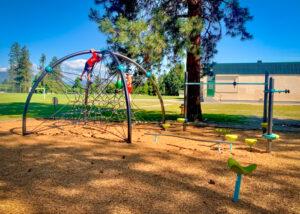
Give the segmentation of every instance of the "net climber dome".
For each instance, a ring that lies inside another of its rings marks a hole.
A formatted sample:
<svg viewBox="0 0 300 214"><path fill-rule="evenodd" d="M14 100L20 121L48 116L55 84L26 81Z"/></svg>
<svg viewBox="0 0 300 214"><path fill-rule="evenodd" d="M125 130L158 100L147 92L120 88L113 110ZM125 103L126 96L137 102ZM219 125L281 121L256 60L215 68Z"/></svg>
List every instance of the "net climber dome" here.
<svg viewBox="0 0 300 214"><path fill-rule="evenodd" d="M153 98L156 102L151 101L147 106L147 100L140 99L142 96L138 93L145 88L145 84L155 84L152 79L146 77L146 71L138 64L132 60L118 53L114 53L109 51L96 51L102 55L102 60L95 65L91 74L91 82L87 80L87 73L80 79L86 60L91 56L89 51L82 51L67 56L55 61L43 71L34 83L29 93L24 107L22 133L24 135L32 133L38 134L55 135L62 134L67 135L72 134L119 141L125 141L131 144L132 138L132 124L164 120L164 109L162 100L156 84L153 89ZM41 95L36 93L39 87L45 88L47 97L43 100ZM131 88L127 84L131 82Z"/></svg>

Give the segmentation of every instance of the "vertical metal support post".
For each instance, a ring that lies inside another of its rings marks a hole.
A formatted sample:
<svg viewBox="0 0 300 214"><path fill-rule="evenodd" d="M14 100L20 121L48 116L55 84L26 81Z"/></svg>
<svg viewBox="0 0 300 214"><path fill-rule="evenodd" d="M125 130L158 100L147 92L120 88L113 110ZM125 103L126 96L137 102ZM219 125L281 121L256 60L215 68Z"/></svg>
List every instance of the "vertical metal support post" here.
<svg viewBox="0 0 300 214"><path fill-rule="evenodd" d="M183 131L187 130L186 129L186 125L188 125L185 123L189 122L187 120L187 104L188 88L188 84L186 84L188 81L188 73L186 70L185 75L184 84L185 82L184 89L184 118L185 120L183 124Z"/></svg>
<svg viewBox="0 0 300 214"><path fill-rule="evenodd" d="M154 134L153 139L154 137L154 143L158 143L158 139L159 135L158 134Z"/></svg>
<svg viewBox="0 0 300 214"><path fill-rule="evenodd" d="M274 81L273 77L270 78L269 87L269 91L268 89L269 95L268 113L268 123L267 134L270 135L272 134L273 120L273 114L274 92ZM268 138L267 151L267 152L271 152L272 148L272 140L269 140Z"/></svg>
<svg viewBox="0 0 300 214"><path fill-rule="evenodd" d="M269 81L269 72L267 71L265 72L264 91L264 96L263 113L263 118L262 123L267 123L268 107L268 97ZM265 134L267 130L267 128L266 127L262 127L263 134Z"/></svg>
<svg viewBox="0 0 300 214"><path fill-rule="evenodd" d="M54 111L53 116L54 121L56 118L57 111L56 113L58 102L58 98L57 97L53 97L52 99Z"/></svg>
<svg viewBox="0 0 300 214"><path fill-rule="evenodd" d="M46 95L45 86L43 89L43 99L45 100L46 99Z"/></svg>
<svg viewBox="0 0 300 214"><path fill-rule="evenodd" d="M241 186L242 174L237 174L237 178L236 180L234 194L233 198L233 202L237 202L239 200L240 186Z"/></svg>
<svg viewBox="0 0 300 214"><path fill-rule="evenodd" d="M87 81L85 90L84 105L85 110L84 111L84 119L86 123L88 119L88 115L89 109L88 111L89 105L88 107L88 102L90 87L92 83L89 81Z"/></svg>

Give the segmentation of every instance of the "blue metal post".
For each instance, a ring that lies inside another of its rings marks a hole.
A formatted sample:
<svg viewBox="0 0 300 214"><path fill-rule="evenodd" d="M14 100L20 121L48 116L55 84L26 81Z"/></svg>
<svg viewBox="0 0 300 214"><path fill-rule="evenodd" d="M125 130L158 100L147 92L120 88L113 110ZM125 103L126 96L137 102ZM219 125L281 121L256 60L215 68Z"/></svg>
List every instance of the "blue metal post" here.
<svg viewBox="0 0 300 214"><path fill-rule="evenodd" d="M186 131L186 126L187 124L185 123L189 122L187 120L187 102L188 90L188 86L189 85L185 84L184 89L184 118L185 120L183 124L183 131ZM186 70L185 75L185 80L184 80L186 84L188 81L188 73Z"/></svg>
<svg viewBox="0 0 300 214"><path fill-rule="evenodd" d="M235 185L235 189L233 198L233 202L237 202L239 199L240 188L241 184L242 176L241 174L237 174L237 177Z"/></svg>
<svg viewBox="0 0 300 214"><path fill-rule="evenodd" d="M272 134L273 130L273 110L274 98L274 94L273 89L274 91L274 86L275 82L273 78L271 76L269 83L269 98L268 103L269 101L268 108L268 123L267 134L270 135ZM272 140L268 139L267 150L267 152L271 152L272 148Z"/></svg>
<svg viewBox="0 0 300 214"><path fill-rule="evenodd" d="M269 81L269 73L267 70L265 73L265 78L264 93L264 97L263 114L263 118L262 122L265 123L267 122L268 110L268 97ZM268 128L263 127L262 130L263 130L263 134L266 133L267 129Z"/></svg>

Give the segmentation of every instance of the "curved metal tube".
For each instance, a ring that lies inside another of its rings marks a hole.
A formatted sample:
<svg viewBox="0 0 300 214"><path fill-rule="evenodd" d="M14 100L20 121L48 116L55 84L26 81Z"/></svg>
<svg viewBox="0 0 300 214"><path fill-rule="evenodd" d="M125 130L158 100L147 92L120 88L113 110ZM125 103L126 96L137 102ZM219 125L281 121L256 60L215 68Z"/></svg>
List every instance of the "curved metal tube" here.
<svg viewBox="0 0 300 214"><path fill-rule="evenodd" d="M129 96L128 92L128 88L125 86L127 85L126 82L125 77L123 72L118 69L117 69L119 72L122 80L124 92L125 92L126 108L127 112L128 130L128 137L127 142L130 143L132 142L132 133L131 116L131 108ZM117 62L118 65L120 65L120 61L119 60L113 52L109 51L105 50L107 51L102 51L99 53L107 53L111 55L113 59Z"/></svg>
<svg viewBox="0 0 300 214"><path fill-rule="evenodd" d="M162 114L162 123L165 123L165 111L164 104L161 93L160 92L157 85L156 85L155 81L151 78L149 78L151 82L151 83L154 87L160 102ZM143 67L133 60L129 58L128 57L116 52L114 52L114 55L132 63L133 64L142 71L145 76L147 72Z"/></svg>
<svg viewBox="0 0 300 214"><path fill-rule="evenodd" d="M39 84L44 78L48 73L44 70L32 87L28 95L26 100L22 117L22 134L25 135L27 134L26 127L26 123L28 108L33 94ZM132 135L131 116L131 110L129 97L128 92L126 85L126 81L124 75L121 71L119 71L124 88L126 104L127 111L128 131L128 138L126 142L131 143L132 139ZM60 64L64 61L77 56L86 54L90 53L89 49L84 51L80 51L66 56L58 60L50 66L53 68ZM120 64L119 60L113 52L106 50L102 51L97 51L95 52L103 54L108 54L118 63L116 64Z"/></svg>

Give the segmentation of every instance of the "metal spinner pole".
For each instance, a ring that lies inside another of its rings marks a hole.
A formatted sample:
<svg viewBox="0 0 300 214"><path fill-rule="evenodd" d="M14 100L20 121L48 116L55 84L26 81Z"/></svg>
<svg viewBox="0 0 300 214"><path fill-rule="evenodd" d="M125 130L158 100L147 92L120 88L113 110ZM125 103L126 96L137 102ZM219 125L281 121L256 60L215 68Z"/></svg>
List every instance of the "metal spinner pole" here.
<svg viewBox="0 0 300 214"><path fill-rule="evenodd" d="M273 120L273 111L274 93L274 80L271 76L269 84L269 91L268 89L269 97L268 114L268 123L267 134L270 135L272 134ZM271 152L272 146L272 140L268 139L267 152Z"/></svg>

